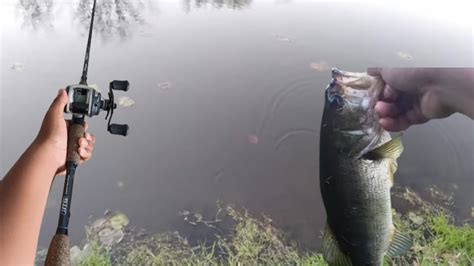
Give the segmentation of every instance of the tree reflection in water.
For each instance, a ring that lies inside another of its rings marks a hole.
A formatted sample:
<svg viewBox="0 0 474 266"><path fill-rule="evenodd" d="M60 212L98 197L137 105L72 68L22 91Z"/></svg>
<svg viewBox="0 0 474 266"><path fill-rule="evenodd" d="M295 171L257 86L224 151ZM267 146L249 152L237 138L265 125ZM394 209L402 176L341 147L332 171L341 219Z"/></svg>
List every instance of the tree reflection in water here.
<svg viewBox="0 0 474 266"><path fill-rule="evenodd" d="M253 0L185 0L183 1L184 9L187 13L188 12L193 8L198 8L205 7L209 5L210 5L217 8L222 8L241 9L250 5L252 1Z"/></svg>
<svg viewBox="0 0 474 266"><path fill-rule="evenodd" d="M34 30L35 32L41 28L51 28L54 27L52 23L53 19L52 13L54 4L52 0L19 0L17 6L17 12L19 12L19 16L23 19L22 27Z"/></svg>
<svg viewBox="0 0 474 266"><path fill-rule="evenodd" d="M96 2L96 10L94 22L94 30L100 35L103 40L107 40L113 36L118 36L123 39L133 34L137 26L145 24L145 20L142 13L146 6L143 0L101 0ZM92 9L93 0L80 0L77 6L74 17L79 24L83 26L85 31L88 31Z"/></svg>

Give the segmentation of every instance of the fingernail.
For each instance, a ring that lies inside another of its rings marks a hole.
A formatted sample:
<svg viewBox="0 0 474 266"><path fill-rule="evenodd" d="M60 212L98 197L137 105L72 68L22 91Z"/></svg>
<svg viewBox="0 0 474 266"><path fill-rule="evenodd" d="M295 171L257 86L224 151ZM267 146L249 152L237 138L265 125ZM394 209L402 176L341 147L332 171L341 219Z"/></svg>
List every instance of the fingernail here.
<svg viewBox="0 0 474 266"><path fill-rule="evenodd" d="M59 89L58 92L57 96L58 94L58 96L61 95L62 91L62 89Z"/></svg>

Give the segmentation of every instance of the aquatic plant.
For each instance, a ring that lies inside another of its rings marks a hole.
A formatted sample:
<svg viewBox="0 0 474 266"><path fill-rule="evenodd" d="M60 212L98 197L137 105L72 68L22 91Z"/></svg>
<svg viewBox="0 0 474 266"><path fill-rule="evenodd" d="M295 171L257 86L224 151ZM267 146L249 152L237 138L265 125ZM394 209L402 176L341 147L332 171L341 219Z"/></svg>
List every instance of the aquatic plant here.
<svg viewBox="0 0 474 266"><path fill-rule="evenodd" d="M98 242L93 241L93 242L88 243L88 244L84 249L87 253L88 254L83 257L79 259L81 260L72 261L72 264L88 266L106 266L111 265L110 258L110 256L107 249L103 247L100 246Z"/></svg>

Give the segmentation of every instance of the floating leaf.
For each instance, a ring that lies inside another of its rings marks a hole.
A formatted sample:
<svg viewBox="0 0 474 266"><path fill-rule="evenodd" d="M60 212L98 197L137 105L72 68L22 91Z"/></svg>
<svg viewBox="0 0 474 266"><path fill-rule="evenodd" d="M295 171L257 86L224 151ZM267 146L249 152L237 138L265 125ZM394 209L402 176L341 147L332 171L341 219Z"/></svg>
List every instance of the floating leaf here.
<svg viewBox="0 0 474 266"><path fill-rule="evenodd" d="M121 229L125 227L125 226L129 224L129 218L123 213L116 213L111 217L109 218L109 222L112 228L115 229Z"/></svg>
<svg viewBox="0 0 474 266"><path fill-rule="evenodd" d="M102 245L107 246L112 246L112 245L120 243L124 236L124 235L123 231L119 229L113 230L109 228L105 228L99 232L99 239Z"/></svg>
<svg viewBox="0 0 474 266"><path fill-rule="evenodd" d="M23 63L15 62L16 63L12 64L11 69L14 70L19 71L23 71L25 67Z"/></svg>
<svg viewBox="0 0 474 266"><path fill-rule="evenodd" d="M177 212L179 213L179 215L183 216L187 216L191 213L189 211L185 210Z"/></svg>
<svg viewBox="0 0 474 266"><path fill-rule="evenodd" d="M413 60L413 56L408 53L402 51L398 51L400 52L397 52L398 57L402 59L407 61L411 61Z"/></svg>
<svg viewBox="0 0 474 266"><path fill-rule="evenodd" d="M81 262L85 260L86 258L91 256L92 252L92 250L89 244L85 244L82 250L81 249L81 248L75 245L76 246L71 247L70 252L71 265L81 265Z"/></svg>
<svg viewBox="0 0 474 266"><path fill-rule="evenodd" d="M429 188L431 196L434 199L440 201L444 204L450 206L452 206L454 203L454 199L452 191L450 194L444 192L439 188L435 185L433 185L433 186Z"/></svg>
<svg viewBox="0 0 474 266"><path fill-rule="evenodd" d="M121 189L124 187L124 182L120 181L117 182L117 187Z"/></svg>
<svg viewBox="0 0 474 266"><path fill-rule="evenodd" d="M278 34L274 34L275 38L279 41L284 42L291 42L291 39L289 37Z"/></svg>
<svg viewBox="0 0 474 266"><path fill-rule="evenodd" d="M194 215L195 219L196 217L196 222L202 222L203 218L202 214L196 213Z"/></svg>
<svg viewBox="0 0 474 266"><path fill-rule="evenodd" d="M310 68L319 72L321 72L326 71L330 69L330 67L327 62L323 61L317 61L319 62L314 62L310 63Z"/></svg>
<svg viewBox="0 0 474 266"><path fill-rule="evenodd" d="M119 97L118 101L118 105L124 107L129 107L134 105L135 103L135 101L130 98L126 96L122 96L120 97Z"/></svg>
<svg viewBox="0 0 474 266"><path fill-rule="evenodd" d="M157 83L158 90L159 89L163 91L166 91L172 88L172 86L171 82L159 82L161 83Z"/></svg>
<svg viewBox="0 0 474 266"><path fill-rule="evenodd" d="M100 218L96 220L90 225L91 230L92 229L93 230L97 230L103 226L107 221L108 220L104 218Z"/></svg>
<svg viewBox="0 0 474 266"><path fill-rule="evenodd" d="M74 245L74 246L70 248L70 253L71 261L77 261L79 262L80 260L78 258L82 252L80 248L76 245Z"/></svg>
<svg viewBox="0 0 474 266"><path fill-rule="evenodd" d="M259 140L258 136L254 134L249 134L247 138L248 138L248 142L251 144L258 144Z"/></svg>
<svg viewBox="0 0 474 266"><path fill-rule="evenodd" d="M408 215L409 218L412 223L413 221L413 223L418 225L422 225L424 221L424 218L418 215L413 212L409 212Z"/></svg>

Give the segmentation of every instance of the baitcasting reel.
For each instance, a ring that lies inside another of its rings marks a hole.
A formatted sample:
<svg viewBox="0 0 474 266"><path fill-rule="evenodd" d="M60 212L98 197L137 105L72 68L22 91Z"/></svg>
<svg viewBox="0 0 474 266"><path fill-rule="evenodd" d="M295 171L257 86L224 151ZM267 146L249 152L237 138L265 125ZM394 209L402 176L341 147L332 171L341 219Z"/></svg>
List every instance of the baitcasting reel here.
<svg viewBox="0 0 474 266"><path fill-rule="evenodd" d="M71 113L74 115L91 117L99 114L101 109L107 111L106 120L108 117L108 124L107 129L111 134L118 135L127 136L129 128L127 124L111 124L111 120L114 112L118 105L114 102L114 95L113 90L128 91L129 87L129 83L126 79L125 81L115 80L110 83L108 95L110 99L103 99L100 92L89 86L80 84L67 86L66 90L69 99L64 111L67 113Z"/></svg>

